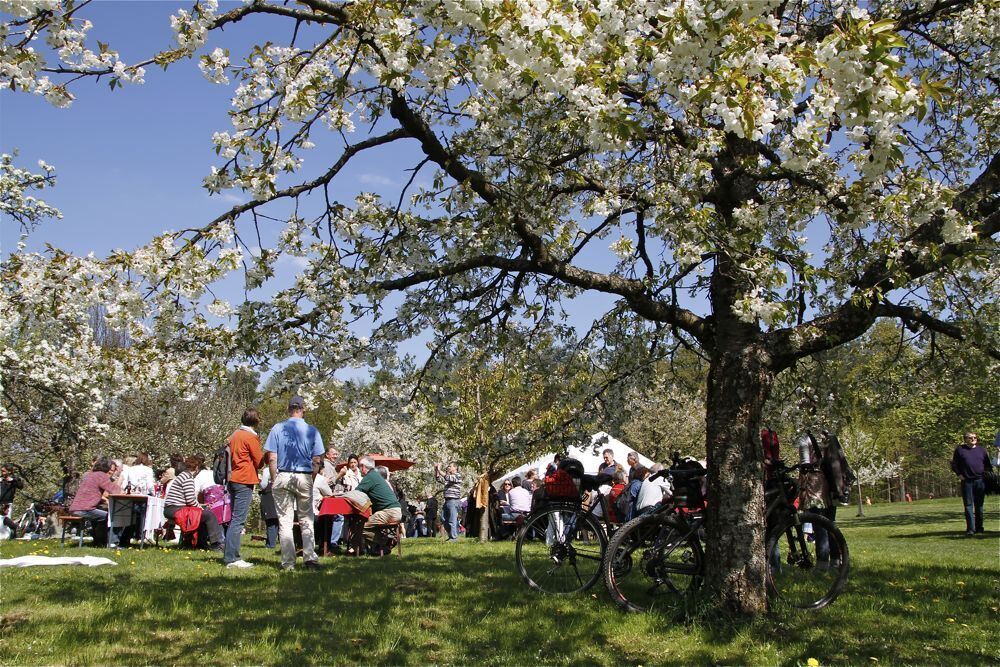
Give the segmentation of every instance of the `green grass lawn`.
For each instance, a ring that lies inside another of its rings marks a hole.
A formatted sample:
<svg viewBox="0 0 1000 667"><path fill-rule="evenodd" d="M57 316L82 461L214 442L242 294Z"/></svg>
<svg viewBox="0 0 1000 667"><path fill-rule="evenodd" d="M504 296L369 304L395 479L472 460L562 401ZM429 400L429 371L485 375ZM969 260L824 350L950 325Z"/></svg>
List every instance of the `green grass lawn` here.
<svg viewBox="0 0 1000 667"><path fill-rule="evenodd" d="M623 615L612 606L602 586L581 596L557 599L530 593L514 570L512 542L444 544L432 539L406 540L403 558L324 559L325 571L279 573L277 556L256 543L244 545L244 557L259 563L252 571L225 571L216 554L165 549L111 551L59 546L57 541L2 543L0 558L36 553L47 555L109 555L119 566L0 569L0 664L430 664L804 664L812 657L824 664L997 664L1000 660L1000 613L1000 509L996 498L988 498L987 535L966 540L959 499L949 499L870 507L864 519L855 518L856 508L841 508L841 523L850 547L853 567L847 590L830 608L813 614L779 610L749 624L726 628L714 622L684 626L658 615Z"/></svg>

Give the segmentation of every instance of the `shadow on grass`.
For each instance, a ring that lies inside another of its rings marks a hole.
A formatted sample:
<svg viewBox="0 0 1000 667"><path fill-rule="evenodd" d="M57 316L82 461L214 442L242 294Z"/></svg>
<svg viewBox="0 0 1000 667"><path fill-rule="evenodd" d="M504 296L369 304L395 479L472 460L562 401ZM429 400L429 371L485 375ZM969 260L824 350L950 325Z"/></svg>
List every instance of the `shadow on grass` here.
<svg viewBox="0 0 1000 667"><path fill-rule="evenodd" d="M987 531L972 537L968 536L963 528L959 530L909 533L905 534L892 534L885 536L889 539L903 539L936 538L950 540L957 540L961 541L985 539L995 539L1000 536L1000 532L996 531Z"/></svg>
<svg viewBox="0 0 1000 667"><path fill-rule="evenodd" d="M379 559L324 559L324 571L277 572L269 561L245 572L226 571L206 554L193 555L194 561L178 564L183 552L160 554L168 569L151 581L126 568L94 570L78 568L57 573L63 584L3 595L9 610L24 609L32 618L28 624L15 623L5 641L18 642L21 629L30 624L30 636L56 636L66 655L55 655L55 662L135 664L247 663L287 664L473 662L496 662L495 655L522 656L524 647L541 647L558 639L559 646L587 646L603 629L592 607L600 602L581 596L571 608L561 606L551 614L530 613L531 623L523 624L524 610L547 600L529 593L513 569L512 558L493 549L480 553L471 545L458 552L418 550L408 544L410 554ZM80 610L86 621L68 623L53 614L39 615L30 610L39 607ZM489 644L470 638L470 628L493 621L504 632L487 632ZM175 567L188 570L199 560L206 572L174 572ZM228 647L236 650L231 661L218 653ZM253 647L264 654L241 651L238 647Z"/></svg>
<svg viewBox="0 0 1000 667"><path fill-rule="evenodd" d="M989 566L957 570L945 567L908 565L891 569L881 568L853 567L846 591L826 610L803 612L776 605L766 617L743 625L710 624L704 627L706 648L696 653L692 662L707 664L718 662L718 651L747 634L805 648L801 655L815 657L823 664L952 664L956 665L995 664L1000 656L1000 650L993 639L990 607L996 608L997 569ZM793 664L806 662L803 658L787 661Z"/></svg>
<svg viewBox="0 0 1000 667"><path fill-rule="evenodd" d="M515 571L511 543L446 545L415 539L404 544L404 558L323 559L324 571L277 572L277 557L271 550L244 545L244 556L260 564L251 571L226 571L215 555L168 550L123 555L117 568L71 568L47 572L35 586L28 572L1 573L0 650L4 662L94 664L474 664L700 664L781 662L794 665L814 656L825 664L872 664L873 656L883 664L990 664L998 661L989 631L998 573L991 563L961 568L899 562L891 556L867 562L856 556L846 592L828 609L810 613L780 608L750 623L705 622L683 626L664 616L625 616L611 605L600 584L588 594L564 598L545 597L529 591ZM37 637L50 638L52 654L25 653L22 648ZM86 548L72 553L104 555L108 552Z"/></svg>
<svg viewBox="0 0 1000 667"><path fill-rule="evenodd" d="M937 511L933 512L909 511L888 515L859 517L855 516L848 517L846 511L838 515L838 521L852 528L866 528L903 526L924 523L932 523L945 522L953 520L961 520L964 516L962 507L959 502L954 511Z"/></svg>

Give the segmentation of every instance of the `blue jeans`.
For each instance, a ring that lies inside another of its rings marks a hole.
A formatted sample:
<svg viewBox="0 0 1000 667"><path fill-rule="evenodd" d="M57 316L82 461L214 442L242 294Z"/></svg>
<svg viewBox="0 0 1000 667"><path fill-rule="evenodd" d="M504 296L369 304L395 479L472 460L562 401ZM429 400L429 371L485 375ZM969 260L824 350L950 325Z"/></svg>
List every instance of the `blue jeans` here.
<svg viewBox="0 0 1000 667"><path fill-rule="evenodd" d="M984 532L983 510L985 493L985 482L981 479L976 480L963 480L961 484L962 496L965 510L966 528L966 533L980 533Z"/></svg>
<svg viewBox="0 0 1000 667"><path fill-rule="evenodd" d="M240 553L241 537L252 501L254 486L232 482L228 485L232 504L232 518L226 533L223 563L226 564L241 560Z"/></svg>
<svg viewBox="0 0 1000 667"><path fill-rule="evenodd" d="M824 528L818 525L814 525L814 535L816 542L816 556L818 561L822 561L839 560L841 557L838 544L830 542L828 531ZM814 508L812 511L827 518L835 524L837 507L834 505L827 508Z"/></svg>
<svg viewBox="0 0 1000 667"><path fill-rule="evenodd" d="M107 510L97 508L89 510L74 511L73 514L82 518L92 521L95 544L103 546L102 542L106 542L108 547L117 547L119 541L120 529L114 529L108 532L107 520L108 514Z"/></svg>
<svg viewBox="0 0 1000 667"><path fill-rule="evenodd" d="M459 534L458 525L458 518L461 505L461 499L446 499L444 505L443 514L446 525L449 539L457 539Z"/></svg>
<svg viewBox="0 0 1000 667"><path fill-rule="evenodd" d="M329 544L337 544L342 536L345 522L343 515L333 515L331 523L331 530Z"/></svg>
<svg viewBox="0 0 1000 667"><path fill-rule="evenodd" d="M278 519L266 520L266 540L265 547L269 549L274 549L277 545L279 528Z"/></svg>

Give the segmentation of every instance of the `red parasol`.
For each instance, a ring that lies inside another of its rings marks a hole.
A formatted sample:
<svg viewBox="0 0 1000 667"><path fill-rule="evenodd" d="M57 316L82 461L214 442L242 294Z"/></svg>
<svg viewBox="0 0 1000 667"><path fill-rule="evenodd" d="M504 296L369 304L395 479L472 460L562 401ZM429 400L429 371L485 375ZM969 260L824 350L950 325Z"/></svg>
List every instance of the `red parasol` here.
<svg viewBox="0 0 1000 667"><path fill-rule="evenodd" d="M415 465L415 462L395 457L377 454L369 454L368 456L374 460L376 466L384 466L391 471L396 471L405 470ZM336 464L338 470L347 465L347 462Z"/></svg>

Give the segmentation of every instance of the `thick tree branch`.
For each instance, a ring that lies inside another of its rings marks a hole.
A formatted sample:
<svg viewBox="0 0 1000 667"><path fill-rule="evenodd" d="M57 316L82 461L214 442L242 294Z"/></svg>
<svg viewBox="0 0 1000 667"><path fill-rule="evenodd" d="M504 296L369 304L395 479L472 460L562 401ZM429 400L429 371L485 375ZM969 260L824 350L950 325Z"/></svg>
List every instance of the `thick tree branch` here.
<svg viewBox="0 0 1000 667"><path fill-rule="evenodd" d="M902 274L892 272L892 258L884 255L877 258L850 284L854 289L850 298L831 312L797 326L773 331L765 337L776 371L785 369L797 359L838 346L856 338L865 332L878 316L900 316L900 310L891 315L880 295L884 295L910 281L921 278L943 269L956 259L972 253L984 243L991 243L1000 230L1000 153L992 159L986 170L955 198L953 209L972 222L976 238L956 243L945 243L942 232L946 216L938 215L921 225L905 240L909 245L901 258L894 260L902 269Z"/></svg>

